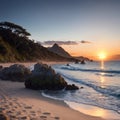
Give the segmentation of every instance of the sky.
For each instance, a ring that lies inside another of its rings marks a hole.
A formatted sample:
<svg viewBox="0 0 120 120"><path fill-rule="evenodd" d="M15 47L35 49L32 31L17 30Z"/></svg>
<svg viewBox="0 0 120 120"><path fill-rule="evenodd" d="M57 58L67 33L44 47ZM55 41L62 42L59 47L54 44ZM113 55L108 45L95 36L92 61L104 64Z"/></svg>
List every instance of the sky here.
<svg viewBox="0 0 120 120"><path fill-rule="evenodd" d="M0 22L7 21L15 23L24 27L27 31L31 33L32 36L30 38L40 42L42 45L46 46L50 46L55 42L59 44L60 45L72 55L75 56L85 56L97 59L100 53L103 52L109 59L109 56L116 56L120 58L120 0L0 0Z"/></svg>

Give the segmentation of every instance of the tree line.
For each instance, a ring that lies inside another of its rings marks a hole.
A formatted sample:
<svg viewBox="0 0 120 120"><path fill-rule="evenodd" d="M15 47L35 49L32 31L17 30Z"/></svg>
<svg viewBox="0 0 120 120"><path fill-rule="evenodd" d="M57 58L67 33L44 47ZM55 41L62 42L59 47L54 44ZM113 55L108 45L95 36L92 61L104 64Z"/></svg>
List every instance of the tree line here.
<svg viewBox="0 0 120 120"><path fill-rule="evenodd" d="M27 37L31 35L30 33L25 30L27 29L25 29L19 25L9 22L5 21L6 22L0 22L0 29L5 29L9 30L13 33L17 34L19 36L23 37Z"/></svg>

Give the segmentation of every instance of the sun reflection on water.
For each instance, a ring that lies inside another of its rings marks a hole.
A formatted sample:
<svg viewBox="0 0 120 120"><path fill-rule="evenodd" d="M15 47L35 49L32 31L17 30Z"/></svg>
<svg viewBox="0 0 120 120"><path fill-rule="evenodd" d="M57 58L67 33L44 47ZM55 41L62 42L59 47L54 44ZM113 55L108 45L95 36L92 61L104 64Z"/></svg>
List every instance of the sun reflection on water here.
<svg viewBox="0 0 120 120"><path fill-rule="evenodd" d="M69 102L70 103L69 106L70 104L73 108L73 105L75 109L79 111L83 111L82 112L90 115L92 116L101 117L105 118L103 117L106 116L106 111L105 110L94 106L94 107L89 105L85 105L81 104L80 107L77 103ZM92 112L91 113L91 111L92 111Z"/></svg>
<svg viewBox="0 0 120 120"><path fill-rule="evenodd" d="M102 59L100 68L103 70L105 68L104 65L104 61Z"/></svg>
<svg viewBox="0 0 120 120"><path fill-rule="evenodd" d="M100 76L100 80L102 84L103 83L105 82L105 78L102 76Z"/></svg>
<svg viewBox="0 0 120 120"><path fill-rule="evenodd" d="M106 81L104 75L106 74L103 72L101 73L100 74L100 84L101 88L105 88L104 84L105 82Z"/></svg>
<svg viewBox="0 0 120 120"><path fill-rule="evenodd" d="M105 75L104 77L105 73L103 72L101 72L100 75L100 79L101 87L104 88L104 85L103 85L105 81ZM102 59L101 62L100 66L101 70L104 70L105 69L104 62Z"/></svg>
<svg viewBox="0 0 120 120"><path fill-rule="evenodd" d="M89 115L97 117L99 117L107 119L111 118L111 119L115 118L119 118L118 114L112 111L100 108L100 107L88 105L75 103L74 102L70 102L66 101L67 105L68 103L70 107L81 112L86 114Z"/></svg>

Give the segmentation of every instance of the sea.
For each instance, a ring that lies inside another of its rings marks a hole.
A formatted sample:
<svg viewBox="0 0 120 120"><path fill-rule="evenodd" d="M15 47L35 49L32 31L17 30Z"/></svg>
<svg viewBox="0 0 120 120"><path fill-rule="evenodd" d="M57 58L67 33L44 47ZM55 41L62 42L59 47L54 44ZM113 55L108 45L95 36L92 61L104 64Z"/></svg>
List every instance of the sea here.
<svg viewBox="0 0 120 120"><path fill-rule="evenodd" d="M65 102L69 106L73 109L86 114L94 116L100 117L111 120L120 120L120 61L96 61L92 62L86 62L86 64L82 64L78 63L78 64L73 63L63 64L58 64L52 65L52 68L64 78L69 84L74 84L78 86L80 90L64 91L66 90L56 91L45 91L41 94L44 95L46 97L53 98L51 99L61 100Z"/></svg>

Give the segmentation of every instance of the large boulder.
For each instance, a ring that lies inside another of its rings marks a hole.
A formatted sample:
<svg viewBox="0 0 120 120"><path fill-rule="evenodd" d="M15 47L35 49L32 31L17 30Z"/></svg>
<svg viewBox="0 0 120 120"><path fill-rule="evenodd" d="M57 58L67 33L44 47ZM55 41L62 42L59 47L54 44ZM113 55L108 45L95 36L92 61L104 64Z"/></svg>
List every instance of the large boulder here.
<svg viewBox="0 0 120 120"><path fill-rule="evenodd" d="M26 79L25 83L25 87L28 88L36 90L46 90L44 89L51 90L59 90L65 88L65 87L67 84L62 77L59 76L61 75L54 74L56 75L49 76L42 74L44 75L34 75L36 76L31 75L30 77Z"/></svg>
<svg viewBox="0 0 120 120"><path fill-rule="evenodd" d="M40 63L36 63L38 64L35 64L34 69L32 72L32 74L26 79L25 83L25 87L30 89L41 90L46 90L44 89L51 90L59 90L63 89L67 87L67 82L64 80L65 79L58 74L56 73L55 72L52 68L45 64ZM76 88L74 87L75 89L73 90L76 90Z"/></svg>
<svg viewBox="0 0 120 120"><path fill-rule="evenodd" d="M38 63L34 65L34 70L33 70L31 75L26 79L25 84L26 88L34 89L38 89L42 90L46 89L51 90L56 90L63 89L67 84L65 80L58 74L56 74L54 70L49 66L45 64L39 63Z"/></svg>
<svg viewBox="0 0 120 120"><path fill-rule="evenodd" d="M32 75L38 75L42 74L42 75L44 74L47 75L45 74L50 75L54 75L55 73L55 71L49 66L46 64L38 63L34 65L34 70L32 71Z"/></svg>
<svg viewBox="0 0 120 120"><path fill-rule="evenodd" d="M8 67L3 68L0 75L1 79L6 80L17 81L21 82L25 81L25 80L28 76L29 75L31 74L31 71L23 65L17 64L13 64L15 65L10 65L12 66Z"/></svg>

